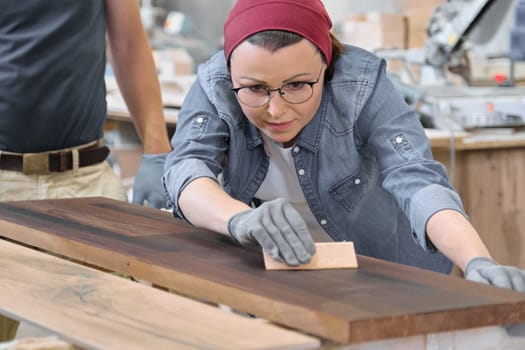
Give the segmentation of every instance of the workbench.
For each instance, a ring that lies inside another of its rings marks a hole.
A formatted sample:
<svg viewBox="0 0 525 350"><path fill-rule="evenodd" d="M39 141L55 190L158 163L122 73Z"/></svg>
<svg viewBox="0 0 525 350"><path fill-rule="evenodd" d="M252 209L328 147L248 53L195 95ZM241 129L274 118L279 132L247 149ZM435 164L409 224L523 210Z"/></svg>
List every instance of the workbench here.
<svg viewBox="0 0 525 350"><path fill-rule="evenodd" d="M430 131L429 136L434 157L446 166L454 186L462 199L467 214L495 259L501 263L525 268L525 180L523 176L525 172L525 132L515 132L511 130L491 130L483 133L452 133L448 131Z"/></svg>
<svg viewBox="0 0 525 350"><path fill-rule="evenodd" d="M108 145L111 148L113 165L117 168L124 186L126 190L132 187L135 174L139 168L143 152L141 143L136 131L129 111L118 89L114 80L106 78L107 91L108 91L106 98L107 104L107 117L104 128L105 138ZM169 138L173 135L178 119L179 108L184 97L184 93L190 83L195 77L180 77L180 89L176 89L174 93L165 88L162 90L162 94L164 106L164 117L166 124Z"/></svg>
<svg viewBox="0 0 525 350"><path fill-rule="evenodd" d="M194 75L184 75L175 77L172 81L160 81L161 85L161 96L164 108L164 117L168 127L175 127L178 117L178 111L185 97L186 93L197 77ZM131 122L130 114L126 104L119 90L116 80L111 77L105 77L105 83L107 92L106 97L108 119L118 121Z"/></svg>
<svg viewBox="0 0 525 350"><path fill-rule="evenodd" d="M525 334L513 336L518 326L507 329L499 326L525 322L525 294L467 281L459 278L358 255L359 268L309 271L266 271L260 248L243 248L228 237L191 226L173 217L171 213L103 198L68 199L8 202L0 203L0 235L11 242L0 242L0 281L8 285L0 289L0 312L59 332L64 338L84 346L89 339L107 337L118 342L118 337L127 337L130 328L135 329L134 344L160 337L157 341L190 342L194 348L219 348L222 339L212 339L222 332L226 340L240 335L229 326L238 323L249 330L240 338L247 337L253 324L244 324L238 317L240 313L269 321L266 331L270 334L284 333L270 338L289 342L285 344L256 345L239 342L229 348L260 348L301 349L322 346L326 349L371 350L399 347L405 350L427 349L461 349L460 344L468 344L470 349L507 349L511 346L525 344ZM213 315L210 304L203 309L192 301L181 301L181 296L214 305L226 305L235 311L232 320L223 319L218 331L216 322L208 323L206 317L193 317L193 311ZM113 275L98 276L102 271L79 269L70 260L145 281L176 293L172 295ZM78 327L59 328L65 315L72 322L88 323L94 329L101 327L108 330L99 334L78 334ZM182 333L180 326L167 326L172 318L175 325L201 320L203 335L199 337L194 324ZM49 275L35 274L34 280L26 281L26 272L39 269ZM68 304L79 301L92 312L69 308ZM33 309L49 309L52 317L40 316ZM99 343L91 343L90 348L109 348ZM89 314L100 316L96 319L84 320ZM59 263L57 256L67 258L67 262ZM44 251L55 257L43 258Z"/></svg>

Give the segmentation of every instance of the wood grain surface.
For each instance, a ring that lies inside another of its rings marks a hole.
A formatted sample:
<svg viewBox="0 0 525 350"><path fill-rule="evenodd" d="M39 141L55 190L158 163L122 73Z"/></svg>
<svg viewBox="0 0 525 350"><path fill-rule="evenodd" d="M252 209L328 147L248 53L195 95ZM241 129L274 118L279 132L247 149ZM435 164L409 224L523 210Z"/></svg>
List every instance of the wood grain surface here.
<svg viewBox="0 0 525 350"><path fill-rule="evenodd" d="M224 311L218 308L103 272L0 239L0 273L2 284L0 291L0 309L12 316L37 324L59 334L73 344L84 349L226 349L319 349L320 343L318 339L251 318Z"/></svg>
<svg viewBox="0 0 525 350"><path fill-rule="evenodd" d="M56 253L153 282L192 297L230 306L290 327L340 342L349 343L493 325L504 325L525 321L525 294L483 285L461 279L358 255L359 269L290 271L266 271L260 249L246 249L235 244L228 237L193 227L175 219L169 213L102 198L8 202L0 203L0 235Z"/></svg>

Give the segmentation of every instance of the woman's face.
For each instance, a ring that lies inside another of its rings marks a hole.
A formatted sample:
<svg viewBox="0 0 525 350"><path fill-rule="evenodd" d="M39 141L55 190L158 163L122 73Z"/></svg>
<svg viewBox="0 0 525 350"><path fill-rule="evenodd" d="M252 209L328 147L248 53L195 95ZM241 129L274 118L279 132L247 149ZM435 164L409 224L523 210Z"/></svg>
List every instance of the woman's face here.
<svg viewBox="0 0 525 350"><path fill-rule="evenodd" d="M244 87L252 87L252 90L259 90L264 87L270 89L276 89L290 83L290 87L299 86L301 82L314 82L319 78L318 83L314 84L312 97L303 103L295 104L289 103L280 96L278 91L272 91L269 102L259 107L251 107L239 101L242 109L248 120L269 137L276 142L283 143L286 148L293 145L301 130L311 121L319 107L321 99L324 74L326 66L322 57L314 45L304 39L297 43L272 52L245 41L235 48L232 53L230 65L232 81L235 88Z"/></svg>

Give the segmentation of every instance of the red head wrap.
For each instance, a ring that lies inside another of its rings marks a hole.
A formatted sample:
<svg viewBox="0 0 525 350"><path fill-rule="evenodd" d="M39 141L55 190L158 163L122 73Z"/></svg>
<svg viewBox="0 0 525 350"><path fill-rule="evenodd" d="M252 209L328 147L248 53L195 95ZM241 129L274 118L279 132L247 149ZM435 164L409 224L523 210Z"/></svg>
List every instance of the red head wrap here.
<svg viewBox="0 0 525 350"><path fill-rule="evenodd" d="M327 65L331 63L332 49L330 31L332 24L329 16L321 0L238 0L229 15L224 27L224 53L228 62L232 51L244 40L255 33L268 30L281 30L295 33L307 39L315 45L325 56Z"/></svg>

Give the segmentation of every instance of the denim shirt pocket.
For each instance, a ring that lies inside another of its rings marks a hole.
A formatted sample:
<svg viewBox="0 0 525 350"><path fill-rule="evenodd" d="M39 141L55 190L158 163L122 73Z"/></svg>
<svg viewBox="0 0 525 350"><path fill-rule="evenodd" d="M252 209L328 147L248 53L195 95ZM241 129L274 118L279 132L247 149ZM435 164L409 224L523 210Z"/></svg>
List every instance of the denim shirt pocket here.
<svg viewBox="0 0 525 350"><path fill-rule="evenodd" d="M334 185L329 188L329 192L338 202L344 206L347 211L352 211L358 203L363 196L365 192L365 185L363 175L363 168L359 168L359 169L349 176L339 181Z"/></svg>
<svg viewBox="0 0 525 350"><path fill-rule="evenodd" d="M400 133L390 138L390 142L396 151L403 160L408 161L418 160L423 158L419 152L408 140L404 134Z"/></svg>

